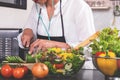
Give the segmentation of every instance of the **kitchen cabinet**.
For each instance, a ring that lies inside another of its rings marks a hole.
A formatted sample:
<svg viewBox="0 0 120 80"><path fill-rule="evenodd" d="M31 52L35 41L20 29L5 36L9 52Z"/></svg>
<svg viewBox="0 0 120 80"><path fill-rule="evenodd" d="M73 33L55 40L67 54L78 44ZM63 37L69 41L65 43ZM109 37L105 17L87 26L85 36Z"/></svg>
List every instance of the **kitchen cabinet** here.
<svg viewBox="0 0 120 80"><path fill-rule="evenodd" d="M109 9L110 7L110 0L85 0L92 9Z"/></svg>
<svg viewBox="0 0 120 80"><path fill-rule="evenodd" d="M0 0L0 6L8 7L21 9L26 9L27 7L27 0Z"/></svg>

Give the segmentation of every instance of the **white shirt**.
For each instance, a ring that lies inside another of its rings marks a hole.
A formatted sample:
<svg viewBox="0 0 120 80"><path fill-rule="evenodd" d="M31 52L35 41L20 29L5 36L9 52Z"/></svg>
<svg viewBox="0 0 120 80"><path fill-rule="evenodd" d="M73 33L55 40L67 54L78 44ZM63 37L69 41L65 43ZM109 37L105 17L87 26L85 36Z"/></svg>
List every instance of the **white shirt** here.
<svg viewBox="0 0 120 80"><path fill-rule="evenodd" d="M66 43L70 45L72 47L74 47L86 39L94 33L95 33L94 23L93 18L92 10L91 9L88 5L84 0L62 0L62 11L64 27L64 32ZM29 28L33 30L33 31L36 36L36 32L41 35L48 36L46 32L43 24L41 20L39 20L39 25L37 29L38 16L39 10L41 7L41 16L43 20L43 21L47 28L48 28L49 22L48 16L47 13L46 7L45 5L41 6L42 5L37 4L38 10L38 12L35 5L35 3L34 3L30 14L27 22L25 28ZM60 13L60 2L58 2L55 6L54 15L52 17L51 21L50 28L49 32L50 36L62 36L62 29Z"/></svg>

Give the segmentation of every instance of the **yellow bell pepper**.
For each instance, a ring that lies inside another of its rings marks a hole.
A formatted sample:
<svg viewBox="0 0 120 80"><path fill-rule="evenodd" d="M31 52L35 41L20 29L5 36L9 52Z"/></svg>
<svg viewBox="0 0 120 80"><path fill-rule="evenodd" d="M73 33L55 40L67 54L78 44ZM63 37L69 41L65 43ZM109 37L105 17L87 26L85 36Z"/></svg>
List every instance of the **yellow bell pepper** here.
<svg viewBox="0 0 120 80"><path fill-rule="evenodd" d="M62 53L58 56L60 57L64 60L66 60L68 58L73 58L73 54L72 53L68 53L64 52L66 53Z"/></svg>
<svg viewBox="0 0 120 80"><path fill-rule="evenodd" d="M115 72L117 69L117 60L115 59L111 59L116 57L115 53L111 52L108 52L108 56L107 54L108 58L97 58L97 65L101 72L102 72L106 75L113 76ZM106 57L106 54L104 53L102 54L100 54L99 57Z"/></svg>
<svg viewBox="0 0 120 80"><path fill-rule="evenodd" d="M57 53L59 53L63 50L60 48L53 48L53 50Z"/></svg>

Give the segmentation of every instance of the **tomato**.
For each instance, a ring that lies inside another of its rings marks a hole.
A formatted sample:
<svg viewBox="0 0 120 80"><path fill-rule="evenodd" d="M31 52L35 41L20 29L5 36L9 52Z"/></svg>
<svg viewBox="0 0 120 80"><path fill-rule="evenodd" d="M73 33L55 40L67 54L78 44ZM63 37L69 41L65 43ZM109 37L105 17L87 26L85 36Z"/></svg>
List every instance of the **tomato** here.
<svg viewBox="0 0 120 80"><path fill-rule="evenodd" d="M120 68L120 59L117 59L117 66L119 70Z"/></svg>
<svg viewBox="0 0 120 80"><path fill-rule="evenodd" d="M97 57L102 54L106 54L103 52L96 52L95 56Z"/></svg>
<svg viewBox="0 0 120 80"><path fill-rule="evenodd" d="M23 78L25 73L24 72L24 68L20 67L16 67L13 71L13 77L19 79Z"/></svg>
<svg viewBox="0 0 120 80"><path fill-rule="evenodd" d="M43 63L35 63L32 68L32 72L33 76L37 77L38 78L43 78L47 76L49 71L48 67L46 67L48 66Z"/></svg>
<svg viewBox="0 0 120 80"><path fill-rule="evenodd" d="M29 70L27 66L23 66L22 68L24 69L24 73L27 74Z"/></svg>
<svg viewBox="0 0 120 80"><path fill-rule="evenodd" d="M62 63L58 64L55 64L55 68L58 69L60 69L64 68L64 64Z"/></svg>
<svg viewBox="0 0 120 80"><path fill-rule="evenodd" d="M6 78L8 78L12 76L13 68L8 64L6 64L2 66L1 69L1 75Z"/></svg>

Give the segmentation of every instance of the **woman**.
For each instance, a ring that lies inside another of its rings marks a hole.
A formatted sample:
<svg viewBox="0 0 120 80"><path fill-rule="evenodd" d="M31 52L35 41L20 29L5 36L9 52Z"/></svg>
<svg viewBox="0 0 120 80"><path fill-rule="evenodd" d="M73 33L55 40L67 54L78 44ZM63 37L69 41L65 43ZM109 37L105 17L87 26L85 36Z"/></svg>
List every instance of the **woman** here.
<svg viewBox="0 0 120 80"><path fill-rule="evenodd" d="M19 40L19 45L22 47L30 47L29 49L30 51L28 52L32 53L36 47L38 51L39 50L46 50L47 48L54 47L67 48L74 47L84 40L90 36L95 32L93 18L92 12L90 7L86 4L84 0L34 0L35 2L33 5L32 9L30 14L26 25L23 32L18 36Z"/></svg>

